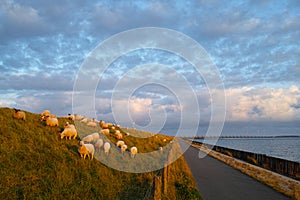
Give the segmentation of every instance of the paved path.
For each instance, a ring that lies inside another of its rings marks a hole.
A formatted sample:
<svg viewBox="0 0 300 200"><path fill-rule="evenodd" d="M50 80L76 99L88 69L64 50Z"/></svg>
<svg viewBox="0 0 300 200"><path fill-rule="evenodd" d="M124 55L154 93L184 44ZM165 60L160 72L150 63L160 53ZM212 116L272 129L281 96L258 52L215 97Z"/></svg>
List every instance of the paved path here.
<svg viewBox="0 0 300 200"><path fill-rule="evenodd" d="M282 194L267 186L255 180L235 169L209 156L205 156L204 158L200 159L198 156L199 152L205 154L193 147L189 147L184 154L185 159L187 162L191 170L197 184L199 192L200 192L204 200L272 200L281 200L290 199ZM181 141L180 144L186 146L187 144Z"/></svg>

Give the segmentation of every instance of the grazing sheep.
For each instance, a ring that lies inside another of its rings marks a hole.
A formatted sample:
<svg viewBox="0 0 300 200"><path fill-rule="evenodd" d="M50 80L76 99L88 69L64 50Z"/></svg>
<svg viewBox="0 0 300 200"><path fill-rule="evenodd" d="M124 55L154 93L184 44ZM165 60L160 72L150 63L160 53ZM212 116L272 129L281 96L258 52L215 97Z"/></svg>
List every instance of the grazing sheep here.
<svg viewBox="0 0 300 200"><path fill-rule="evenodd" d="M69 122L66 122L64 126L66 128L74 128L75 130L75 126L73 124L69 124Z"/></svg>
<svg viewBox="0 0 300 200"><path fill-rule="evenodd" d="M51 114L49 110L45 110L41 113L41 117L46 116L50 116L50 114Z"/></svg>
<svg viewBox="0 0 300 200"><path fill-rule="evenodd" d="M128 136L131 134L127 132L126 133L125 131L125 135Z"/></svg>
<svg viewBox="0 0 300 200"><path fill-rule="evenodd" d="M120 147L125 144L125 142L121 140L119 140L118 142L117 140L116 146L119 147Z"/></svg>
<svg viewBox="0 0 300 200"><path fill-rule="evenodd" d="M130 148L131 158L134 158L136 156L137 152L138 152L137 147L133 146L135 147L132 147Z"/></svg>
<svg viewBox="0 0 300 200"><path fill-rule="evenodd" d="M53 118L50 116L45 116L46 121L46 125L49 126L53 127L54 126L58 126L58 120L55 116L55 118Z"/></svg>
<svg viewBox="0 0 300 200"><path fill-rule="evenodd" d="M87 123L89 119L86 117L84 117L84 118L80 120L80 122L85 123Z"/></svg>
<svg viewBox="0 0 300 200"><path fill-rule="evenodd" d="M96 152L98 149L98 152L103 145L103 140L102 139L98 139L94 145Z"/></svg>
<svg viewBox="0 0 300 200"><path fill-rule="evenodd" d="M100 138L99 133L95 132L95 133L90 134L93 138L93 142L95 142Z"/></svg>
<svg viewBox="0 0 300 200"><path fill-rule="evenodd" d="M78 148L78 151L82 159L83 156L84 160L87 154L89 158L89 152L84 145L85 144L80 144Z"/></svg>
<svg viewBox="0 0 300 200"><path fill-rule="evenodd" d="M97 123L92 121L88 122L87 121L87 126L94 127L94 128L97 127Z"/></svg>
<svg viewBox="0 0 300 200"><path fill-rule="evenodd" d="M113 125L112 123L107 123L108 128L110 129L114 126Z"/></svg>
<svg viewBox="0 0 300 200"><path fill-rule="evenodd" d="M115 134L117 139L120 140L124 137L123 136L120 132Z"/></svg>
<svg viewBox="0 0 300 200"><path fill-rule="evenodd" d="M93 159L95 150L94 145L90 144L85 144L81 141L79 146L78 151L79 152L81 157L84 157L84 160L87 154L88 156L91 160ZM91 158L90 156L91 154Z"/></svg>
<svg viewBox="0 0 300 200"><path fill-rule="evenodd" d="M128 147L127 146L126 144L125 144L121 146L121 151L124 156L124 153Z"/></svg>
<svg viewBox="0 0 300 200"><path fill-rule="evenodd" d="M100 132L100 133L105 135L109 135L110 131L109 129L102 129Z"/></svg>
<svg viewBox="0 0 300 200"><path fill-rule="evenodd" d="M108 125L104 122L106 121L100 120L100 123L99 124L102 129L108 129Z"/></svg>
<svg viewBox="0 0 300 200"><path fill-rule="evenodd" d="M158 148L159 151L163 151L163 148L161 147Z"/></svg>
<svg viewBox="0 0 300 200"><path fill-rule="evenodd" d="M93 117L92 122L98 123L100 122L96 119L94 118Z"/></svg>
<svg viewBox="0 0 300 200"><path fill-rule="evenodd" d="M12 116L16 119L21 119L25 121L26 119L26 115L24 111L20 111L19 109L14 109L15 111L14 115Z"/></svg>
<svg viewBox="0 0 300 200"><path fill-rule="evenodd" d="M75 120L75 116L72 114L67 114L69 115L65 118L67 118L74 121Z"/></svg>
<svg viewBox="0 0 300 200"><path fill-rule="evenodd" d="M107 156L108 156L109 151L111 146L109 142L105 142L104 147L104 151Z"/></svg>
<svg viewBox="0 0 300 200"><path fill-rule="evenodd" d="M65 127L64 131L61 133L61 139L63 139L65 137L69 139L72 139L72 136L74 140L77 136L77 132L74 125L72 127L72 123L71 125L68 126L70 127Z"/></svg>
<svg viewBox="0 0 300 200"><path fill-rule="evenodd" d="M88 135L84 137L84 139L83 137L81 141L84 142L90 143L93 142L93 136L92 135Z"/></svg>
<svg viewBox="0 0 300 200"><path fill-rule="evenodd" d="M82 120L84 117L80 115L76 114L75 115L75 120Z"/></svg>
<svg viewBox="0 0 300 200"><path fill-rule="evenodd" d="M136 156L137 152L138 152L137 147L134 146L130 148L131 157L134 158Z"/></svg>

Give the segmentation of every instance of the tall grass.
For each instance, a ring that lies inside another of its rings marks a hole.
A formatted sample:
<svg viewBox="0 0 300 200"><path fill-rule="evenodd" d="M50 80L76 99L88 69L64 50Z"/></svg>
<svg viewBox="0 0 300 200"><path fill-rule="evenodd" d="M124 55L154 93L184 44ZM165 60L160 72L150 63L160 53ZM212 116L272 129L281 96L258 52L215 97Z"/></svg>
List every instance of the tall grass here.
<svg viewBox="0 0 300 200"><path fill-rule="evenodd" d="M1 199L143 199L155 176L157 171L145 173L128 173L116 170L96 160L83 160L79 155L77 151L79 141L79 137L75 140L61 140L59 134L63 129L63 125L68 121L73 124L70 120L63 118L59 118L59 127L47 127L45 123L40 121L40 116L26 111L26 121L13 119L13 109L5 108L0 108L0 195ZM160 135L152 135L151 137L143 138L134 137L134 133L144 135L146 133L133 130L122 129L123 133L127 130L131 134L123 139L130 146L137 146L140 152L144 153L154 151L160 146L164 146L168 142L162 142L165 137L169 142L171 137ZM103 152L98 153L97 156L104 159L115 159L114 162L118 162L122 159L129 157L129 152L122 158L119 149L113 149L109 157L102 156ZM97 132L99 128L93 128L78 124L76 127L81 135ZM177 182L186 184L176 174L180 174L187 170L180 167L172 172ZM112 134L102 139L108 140L113 143L117 141ZM188 176L189 185L193 185L193 180ZM175 181L172 181L170 187L176 188ZM171 165L183 165L184 160L176 164ZM190 188L180 188L180 190L188 191ZM175 190L176 198L180 196ZM162 155L161 159L166 159Z"/></svg>

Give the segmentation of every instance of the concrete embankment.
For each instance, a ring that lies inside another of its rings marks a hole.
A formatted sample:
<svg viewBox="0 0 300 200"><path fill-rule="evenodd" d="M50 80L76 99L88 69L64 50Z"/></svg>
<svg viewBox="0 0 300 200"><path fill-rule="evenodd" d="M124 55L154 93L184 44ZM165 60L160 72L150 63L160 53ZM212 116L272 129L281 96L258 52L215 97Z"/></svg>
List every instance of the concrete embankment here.
<svg viewBox="0 0 300 200"><path fill-rule="evenodd" d="M195 144L191 144L192 146L197 148L204 153L209 155L214 158L226 164L259 181L269 186L291 198L299 200L300 198L300 182L296 180L287 177L271 171L255 166L251 164L234 158L228 155L225 155L221 153L209 149L204 145Z"/></svg>

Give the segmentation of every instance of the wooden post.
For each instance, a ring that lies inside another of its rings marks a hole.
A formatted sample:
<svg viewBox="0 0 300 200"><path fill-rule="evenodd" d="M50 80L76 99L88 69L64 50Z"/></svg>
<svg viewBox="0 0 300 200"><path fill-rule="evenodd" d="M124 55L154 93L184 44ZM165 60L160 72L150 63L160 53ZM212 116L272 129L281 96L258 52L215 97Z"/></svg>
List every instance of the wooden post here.
<svg viewBox="0 0 300 200"><path fill-rule="evenodd" d="M168 179L168 162L165 162L163 170L163 194L166 195L167 193Z"/></svg>
<svg viewBox="0 0 300 200"><path fill-rule="evenodd" d="M154 188L155 186L154 191L154 200L161 200L161 193L162 181L160 176L155 176L154 183Z"/></svg>

